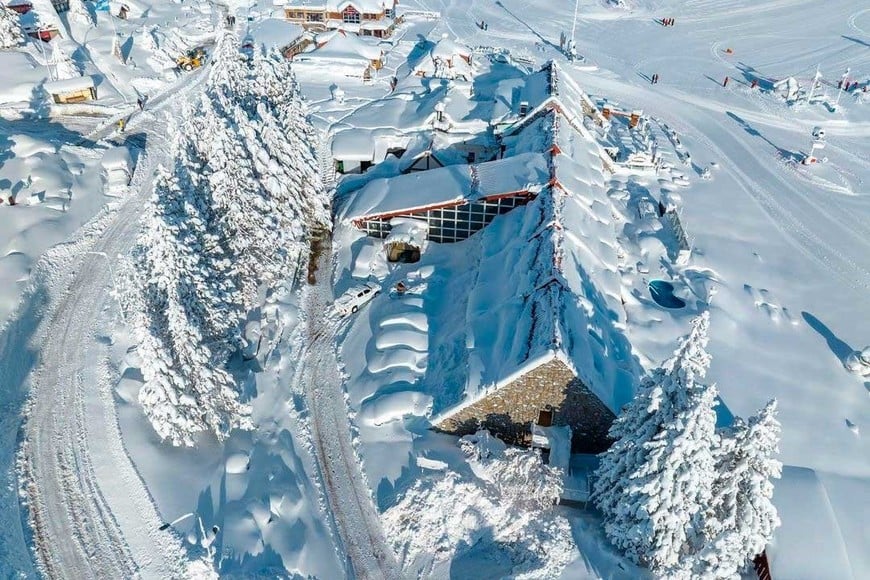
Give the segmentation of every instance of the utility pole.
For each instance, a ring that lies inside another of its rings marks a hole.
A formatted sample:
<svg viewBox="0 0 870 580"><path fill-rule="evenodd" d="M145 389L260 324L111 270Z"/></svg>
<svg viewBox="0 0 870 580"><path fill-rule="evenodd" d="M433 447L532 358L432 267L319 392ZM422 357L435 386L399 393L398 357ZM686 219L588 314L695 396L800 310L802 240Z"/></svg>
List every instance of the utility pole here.
<svg viewBox="0 0 870 580"><path fill-rule="evenodd" d="M819 64L817 67L812 83L809 94L808 93L807 103L810 104L815 95L815 90L819 80L820 76Z"/></svg>
<svg viewBox="0 0 870 580"><path fill-rule="evenodd" d="M844 92L843 89L848 77L850 73L850 68L847 67L840 82L840 86L838 90L837 95L835 102L833 106L834 111L838 110L837 109L841 94Z"/></svg>

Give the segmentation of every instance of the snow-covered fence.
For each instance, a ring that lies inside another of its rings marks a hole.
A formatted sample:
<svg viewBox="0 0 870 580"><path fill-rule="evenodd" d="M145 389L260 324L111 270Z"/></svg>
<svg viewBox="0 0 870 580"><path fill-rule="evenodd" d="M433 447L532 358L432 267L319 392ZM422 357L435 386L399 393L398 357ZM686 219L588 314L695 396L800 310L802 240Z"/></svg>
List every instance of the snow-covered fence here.
<svg viewBox="0 0 870 580"><path fill-rule="evenodd" d="M417 17L430 20L437 20L441 19L441 13L438 11L431 11L415 9L405 9L400 12L402 18L413 17Z"/></svg>

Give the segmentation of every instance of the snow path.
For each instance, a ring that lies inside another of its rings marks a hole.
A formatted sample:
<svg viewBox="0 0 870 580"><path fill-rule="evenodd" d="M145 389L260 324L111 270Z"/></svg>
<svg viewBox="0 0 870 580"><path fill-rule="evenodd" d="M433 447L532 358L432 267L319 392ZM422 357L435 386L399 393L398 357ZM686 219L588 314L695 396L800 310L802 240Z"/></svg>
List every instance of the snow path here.
<svg viewBox="0 0 870 580"><path fill-rule="evenodd" d="M387 542L369 489L360 468L359 461L352 443L347 404L336 351L336 337L342 325L340 321L328 316L333 310L328 265L332 255L331 244L327 243L323 251L319 270L320 277L316 286L305 285L302 292L302 303L305 320L306 342L297 360L303 361L296 380L302 382L310 412L310 428L320 474L335 523L345 549L354 576L360 578L400 578L399 568L392 550Z"/></svg>
<svg viewBox="0 0 870 580"><path fill-rule="evenodd" d="M82 248L64 267L69 289L56 301L50 299L38 336L44 337L39 354L40 369L33 377L22 446L25 487L38 564L46 576L84 578L183 577L184 557L179 541L170 532L157 530L162 522L148 492L123 448L106 362L108 338L117 309L110 295L115 257L128 251L138 231L138 221L144 204L150 194L154 169L168 149L165 139L166 120L149 113L138 116L129 126L132 133L140 124L147 140L147 151L140 159L134 179L134 193L116 208L101 215L100 223ZM187 77L183 87L151 112L170 106L196 87L202 75ZM141 135L130 135L131 143Z"/></svg>

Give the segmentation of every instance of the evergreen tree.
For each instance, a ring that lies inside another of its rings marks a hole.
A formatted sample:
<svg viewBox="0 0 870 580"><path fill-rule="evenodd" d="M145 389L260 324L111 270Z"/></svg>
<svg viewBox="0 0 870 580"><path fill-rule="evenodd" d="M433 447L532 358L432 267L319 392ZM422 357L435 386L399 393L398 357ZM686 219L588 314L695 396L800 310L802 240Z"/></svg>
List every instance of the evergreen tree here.
<svg viewBox="0 0 870 580"><path fill-rule="evenodd" d="M611 428L610 435L616 443L602 455L593 490L593 500L603 514L606 536L632 560L649 567L654 573L675 576L685 575L681 565L701 541L701 514L708 504L715 475L712 449L716 440L714 407L717 393L716 388L700 382L711 362L706 349L709 314L705 313L692 321L692 330L672 356L642 384L637 394Z"/></svg>
<svg viewBox="0 0 870 580"><path fill-rule="evenodd" d="M69 12L73 20L89 26L95 24L91 14L84 2L84 0L69 0Z"/></svg>
<svg viewBox="0 0 870 580"><path fill-rule="evenodd" d="M716 452L717 478L713 486L713 494L707 510L704 526L706 545L701 549L695 571L704 577L727 578L739 578L740 574L754 557L762 552L780 523L776 509L772 502L773 486L772 479L780 477L782 464L772 457L778 452L780 425L776 418L776 402L774 399L746 422L740 419L724 435Z"/></svg>
<svg viewBox="0 0 870 580"><path fill-rule="evenodd" d="M19 15L12 10L4 6L0 6L0 49L7 49L14 48L20 45L24 42L23 32L20 23Z"/></svg>
<svg viewBox="0 0 870 580"><path fill-rule="evenodd" d="M208 430L223 438L233 428L247 425L248 410L239 402L232 376L223 369L239 332L240 306L235 299L232 271L216 237L209 233L209 209L203 198L196 161L190 157L190 141L185 130L174 136L172 147L176 159L172 171L161 169L156 177L154 194L146 211L142 232L133 254L141 307L133 318L134 329L139 340L143 374L146 380L139 397L145 412L157 432L175 444L193 445L193 433Z"/></svg>
<svg viewBox="0 0 870 580"><path fill-rule="evenodd" d="M59 80L81 77L81 72L76 64L65 51L58 40L54 40L51 44L52 51L51 54L51 61L54 65L57 78Z"/></svg>
<svg viewBox="0 0 870 580"><path fill-rule="evenodd" d="M226 369L228 360L244 343L241 331L248 311L255 309L262 295L290 276L305 257L311 228L329 223L327 197L322 188L314 145L316 135L307 120L294 78L281 59L264 55L247 62L240 56L237 37L230 33L221 38L203 95L184 111L185 123L171 143L172 167L157 174L154 194L134 255L132 280L138 291L127 300L140 344L146 381L139 397L157 432L177 444L192 444L195 432L207 430L224 437L231 428L249 425L249 409L240 402L233 377Z"/></svg>

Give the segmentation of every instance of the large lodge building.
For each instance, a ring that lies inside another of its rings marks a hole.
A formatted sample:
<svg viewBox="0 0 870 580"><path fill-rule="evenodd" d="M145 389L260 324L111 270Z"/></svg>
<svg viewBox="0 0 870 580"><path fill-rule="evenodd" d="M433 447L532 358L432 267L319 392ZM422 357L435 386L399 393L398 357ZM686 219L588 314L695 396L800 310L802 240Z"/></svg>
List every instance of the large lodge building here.
<svg viewBox="0 0 870 580"><path fill-rule="evenodd" d="M311 30L320 31L340 28L364 36L383 38L389 37L397 23L396 12L397 0L291 0L284 5L286 19Z"/></svg>

